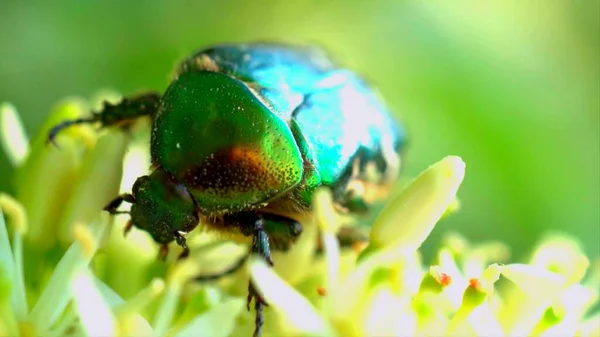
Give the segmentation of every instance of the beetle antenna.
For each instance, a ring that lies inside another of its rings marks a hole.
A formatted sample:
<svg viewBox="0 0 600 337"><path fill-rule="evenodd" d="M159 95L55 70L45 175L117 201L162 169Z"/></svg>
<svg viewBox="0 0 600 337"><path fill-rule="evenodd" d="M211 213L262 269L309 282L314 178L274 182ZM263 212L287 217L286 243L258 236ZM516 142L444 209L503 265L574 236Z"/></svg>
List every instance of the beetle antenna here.
<svg viewBox="0 0 600 337"><path fill-rule="evenodd" d="M74 125L82 124L93 123L97 121L97 117L95 116L89 117L79 118L65 121L55 126L50 130L48 134L47 143L51 143L58 148L58 144L55 142L55 138L58 134L60 132L64 129Z"/></svg>

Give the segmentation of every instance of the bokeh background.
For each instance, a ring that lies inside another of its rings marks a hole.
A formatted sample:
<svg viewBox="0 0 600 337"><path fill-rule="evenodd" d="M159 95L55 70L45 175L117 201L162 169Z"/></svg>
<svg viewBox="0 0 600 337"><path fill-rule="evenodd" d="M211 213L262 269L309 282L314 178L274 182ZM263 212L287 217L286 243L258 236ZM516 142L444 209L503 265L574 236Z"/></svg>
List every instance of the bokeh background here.
<svg viewBox="0 0 600 337"><path fill-rule="evenodd" d="M0 1L0 101L11 101L21 111L28 133L35 132L56 100L72 95L90 96L99 89L110 88L127 95L143 89L165 90L176 61L197 49L214 43L259 40L271 40L321 44L345 66L355 69L376 85L410 130L410 146L405 163L405 177L413 176L429 165L449 154L461 155L467 164L467 177L459 193L463 209L440 224L424 247L426 254L446 230L457 229L472 240L497 239L510 243L517 256L526 253L536 239L548 231L559 230L579 236L592 256L600 253L600 45L599 0L418 2L392 1L169 1L70 1L35 2ZM0 190L11 192L11 169L4 155L0 153Z"/></svg>

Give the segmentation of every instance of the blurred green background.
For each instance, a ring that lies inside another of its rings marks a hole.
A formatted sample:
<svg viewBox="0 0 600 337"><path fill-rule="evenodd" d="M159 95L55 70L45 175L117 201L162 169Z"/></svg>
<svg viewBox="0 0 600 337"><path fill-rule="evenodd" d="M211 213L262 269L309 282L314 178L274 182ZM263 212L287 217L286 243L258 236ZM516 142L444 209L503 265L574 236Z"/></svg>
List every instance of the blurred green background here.
<svg viewBox="0 0 600 337"><path fill-rule="evenodd" d="M198 48L214 43L256 40L272 40L322 44L343 64L360 72L377 86L407 126L412 140L405 165L405 175L412 176L448 154L461 155L467 164L467 177L460 192L462 211L441 223L424 247L426 253L447 229L458 229L472 240L497 239L509 242L519 256L547 230L562 230L581 238L590 254L599 255L600 227L600 45L599 1L458 1L454 2L354 1L168 1L84 1L22 2L0 1L0 101L12 101L22 114L28 133L35 133L54 102L68 95L90 96L100 88L111 88L126 95L144 89L163 90L177 61ZM0 190L12 192L10 167L5 156L0 153Z"/></svg>

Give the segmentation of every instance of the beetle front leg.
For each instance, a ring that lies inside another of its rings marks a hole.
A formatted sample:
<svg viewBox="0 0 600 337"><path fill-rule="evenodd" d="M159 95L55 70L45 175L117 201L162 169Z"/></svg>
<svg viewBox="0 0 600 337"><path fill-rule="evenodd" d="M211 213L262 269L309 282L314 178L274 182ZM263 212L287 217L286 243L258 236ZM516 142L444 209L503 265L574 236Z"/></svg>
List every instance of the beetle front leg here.
<svg viewBox="0 0 600 337"><path fill-rule="evenodd" d="M253 234L251 250L252 253L257 254L264 258L267 263L273 267L273 263L269 243L269 238L264 228L263 229L264 220L261 215L257 215L257 219L254 223L253 230ZM255 330L253 336L257 337L261 335L261 331L264 321L263 308L268 305L268 304L257 291L251 279L249 280L247 302L247 309L250 310L250 304L253 298L255 302Z"/></svg>
<svg viewBox="0 0 600 337"><path fill-rule="evenodd" d="M262 326L264 323L264 319L263 308L269 305L261 296L256 290L252 281L250 280L248 284L247 306L247 310L250 310L250 304L253 298L255 302L254 309L255 307L255 329L252 337L260 337L262 330Z"/></svg>
<svg viewBox="0 0 600 337"><path fill-rule="evenodd" d="M279 218L275 218L271 219L270 215L251 212L242 212L235 214L231 214L224 216L220 225L226 228L237 228L243 235L252 237L252 241L250 249L250 254L256 254L263 258L270 266L274 266L271 254L270 240L268 230L275 227L279 230L278 226L269 222L279 220ZM248 285L247 307L250 311L250 304L254 298L255 318L255 326L254 337L260 336L262 327L264 320L263 311L264 307L268 305L258 291L250 278ZM295 226L291 228L281 231L276 231L274 235L286 238L292 237L302 231ZM197 278L199 281L203 278Z"/></svg>
<svg viewBox="0 0 600 337"><path fill-rule="evenodd" d="M125 193L120 195L111 201L102 209L108 212L112 215L119 214L127 214L128 212L121 211L117 211L117 210L123 202L127 202L132 204L136 201L133 195L129 193Z"/></svg>
<svg viewBox="0 0 600 337"><path fill-rule="evenodd" d="M71 120L67 120L55 126L49 131L47 141L57 146L55 142L55 137L64 129L74 125L83 124L98 124L102 127L130 125L134 120L144 116L154 116L159 106L161 96L157 93L151 92L128 98L123 98L118 104L112 104L105 101L102 111L93 113L91 116Z"/></svg>
<svg viewBox="0 0 600 337"><path fill-rule="evenodd" d="M109 202L103 209L108 212L112 215L123 214L129 214L129 211L119 211L117 210L123 202L127 202L132 204L136 201L133 195L129 193L126 193L121 195ZM131 218L126 224L123 231L123 235L125 236L129 233L133 226Z"/></svg>

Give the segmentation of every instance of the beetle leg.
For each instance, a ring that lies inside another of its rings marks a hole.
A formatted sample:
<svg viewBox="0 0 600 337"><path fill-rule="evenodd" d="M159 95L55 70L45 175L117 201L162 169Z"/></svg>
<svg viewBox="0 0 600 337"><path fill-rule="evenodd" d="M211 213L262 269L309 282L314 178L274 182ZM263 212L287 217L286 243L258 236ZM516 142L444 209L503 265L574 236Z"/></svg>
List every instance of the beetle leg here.
<svg viewBox="0 0 600 337"><path fill-rule="evenodd" d="M263 258L270 266L274 266L271 254L270 241L268 230L275 229L274 235L292 241L294 236L298 235L301 231L301 226L294 222L292 226L281 225L280 217L251 212L241 212L236 214L230 214L223 217L219 224L225 228L237 228L243 235L252 236L252 241L250 249L250 254L256 254ZM248 288L247 305L248 311L254 298L254 307L256 312L254 336L260 336L261 331L264 320L263 309L268 305L256 289L251 280L249 280ZM231 268L229 272L233 272L239 267L235 265L235 268ZM240 268L244 261L240 261ZM196 279L202 280L201 277Z"/></svg>
<svg viewBox="0 0 600 337"><path fill-rule="evenodd" d="M104 102L103 109L99 112L95 112L89 117L84 117L65 121L53 127L48 134L47 142L52 143L56 146L55 137L63 130L71 126L81 124L92 124L99 123L102 127L131 125L130 124L139 117L148 116L153 116L158 109L160 101L160 94L152 92L128 98L123 98L119 103L115 104Z"/></svg>
<svg viewBox="0 0 600 337"><path fill-rule="evenodd" d="M251 251L252 253L257 254L264 258L267 263L273 267L273 263L269 243L269 238L263 226L265 221L261 215L256 215L258 216L254 224ZM256 337L260 336L262 327L264 321L263 308L268 305L262 297L256 290L251 279L249 280L247 302L247 309L250 310L250 304L253 298L255 302L255 330L253 336Z"/></svg>
<svg viewBox="0 0 600 337"><path fill-rule="evenodd" d="M178 258L179 261L188 257L190 253L190 249L188 247L186 243L186 240L181 233L175 231L174 236L175 240L177 244L183 248L183 250L180 254Z"/></svg>
<svg viewBox="0 0 600 337"><path fill-rule="evenodd" d="M264 258L267 263L271 266L273 265L269 241L269 237L267 233L264 228L264 220L262 216L258 215L253 228L253 235L251 249L252 253L258 254L260 256Z"/></svg>
<svg viewBox="0 0 600 337"><path fill-rule="evenodd" d="M129 211L119 211L117 210L123 202L135 203L135 199L132 194L126 193L121 195L109 202L109 204L104 207L104 210L108 212L112 215L123 214L129 214ZM125 236L129 233L133 226L131 218L125 225L123 235Z"/></svg>
<svg viewBox="0 0 600 337"><path fill-rule="evenodd" d="M247 302L247 310L250 310L250 304L253 298L255 302L254 309L255 307L255 329L252 337L259 337L261 334L262 326L264 322L263 308L269 304L264 300L256 290L252 282L253 281L249 281L248 289Z"/></svg>

